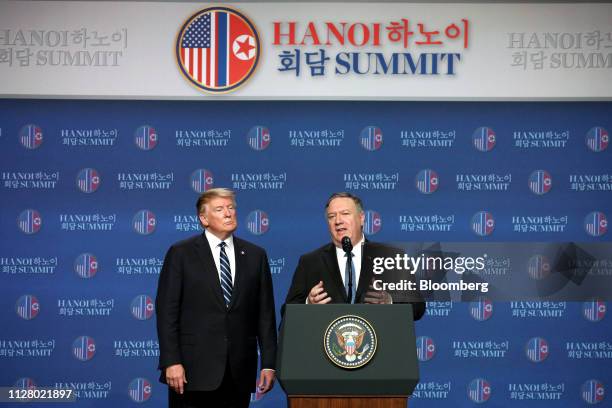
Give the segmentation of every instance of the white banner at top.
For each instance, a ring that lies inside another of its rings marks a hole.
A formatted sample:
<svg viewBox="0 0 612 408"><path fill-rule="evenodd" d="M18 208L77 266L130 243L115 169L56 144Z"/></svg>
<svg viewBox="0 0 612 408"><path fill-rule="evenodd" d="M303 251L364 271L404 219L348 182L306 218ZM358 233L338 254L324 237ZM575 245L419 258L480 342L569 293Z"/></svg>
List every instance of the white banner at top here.
<svg viewBox="0 0 612 408"><path fill-rule="evenodd" d="M252 99L361 99L449 100L456 99L607 99L612 97L612 4L482 4L348 3L247 3L225 4L117 2L3 1L0 5L0 97L172 98L179 99L247 98Z"/></svg>

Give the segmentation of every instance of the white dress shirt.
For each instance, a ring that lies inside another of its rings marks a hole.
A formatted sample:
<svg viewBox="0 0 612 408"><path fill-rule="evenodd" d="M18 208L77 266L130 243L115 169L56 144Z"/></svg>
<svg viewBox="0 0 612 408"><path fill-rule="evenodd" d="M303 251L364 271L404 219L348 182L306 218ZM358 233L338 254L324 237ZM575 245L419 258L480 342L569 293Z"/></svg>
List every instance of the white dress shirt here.
<svg viewBox="0 0 612 408"><path fill-rule="evenodd" d="M222 241L217 237L213 234L205 230L205 235L207 239L212 253L219 277L219 281L221 282L220 259L220 249L219 245ZM222 242L226 242L225 251L229 260L230 265L230 269L232 280L232 284L236 283L235 282L235 275L236 271L235 260L235 252L234 250L233 235Z"/></svg>

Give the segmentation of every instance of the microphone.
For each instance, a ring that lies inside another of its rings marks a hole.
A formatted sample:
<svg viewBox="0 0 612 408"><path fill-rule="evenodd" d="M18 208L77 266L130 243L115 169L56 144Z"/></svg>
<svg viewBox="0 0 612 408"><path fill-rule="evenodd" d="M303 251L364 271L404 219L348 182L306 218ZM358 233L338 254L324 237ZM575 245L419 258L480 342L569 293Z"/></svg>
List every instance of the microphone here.
<svg viewBox="0 0 612 408"><path fill-rule="evenodd" d="M353 247L352 243L349 237L348 236L344 236L346 237L343 237L341 242L343 251L346 253L348 253L352 251Z"/></svg>
<svg viewBox="0 0 612 408"><path fill-rule="evenodd" d="M347 258L347 262L346 269L347 267L346 275L348 275L348 282L347 284L348 288L347 299L348 303L352 303L352 289L353 285L352 278L353 274L352 265L352 252L353 246L349 236L343 237L341 242L343 251L346 253Z"/></svg>

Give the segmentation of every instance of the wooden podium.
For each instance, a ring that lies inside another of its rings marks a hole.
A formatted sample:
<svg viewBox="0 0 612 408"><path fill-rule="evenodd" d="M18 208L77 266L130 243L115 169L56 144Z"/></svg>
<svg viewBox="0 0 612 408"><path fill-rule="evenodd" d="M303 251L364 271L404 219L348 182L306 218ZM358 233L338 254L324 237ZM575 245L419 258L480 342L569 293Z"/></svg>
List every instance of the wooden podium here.
<svg viewBox="0 0 612 408"><path fill-rule="evenodd" d="M396 397L392 396L378 396L345 397L347 396L289 396L289 408L407 408L407 396Z"/></svg>
<svg viewBox="0 0 612 408"><path fill-rule="evenodd" d="M325 305L286 305L283 321L281 325L277 363L277 373L280 384L288 395L289 408L406 408L408 399L419 379L413 319L412 304L383 305L347 304L329 304ZM376 333L377 342L376 351L368 363L358 368L346 369L332 363L325 352L324 343L325 331L334 320L347 315L357 316L367 321Z"/></svg>

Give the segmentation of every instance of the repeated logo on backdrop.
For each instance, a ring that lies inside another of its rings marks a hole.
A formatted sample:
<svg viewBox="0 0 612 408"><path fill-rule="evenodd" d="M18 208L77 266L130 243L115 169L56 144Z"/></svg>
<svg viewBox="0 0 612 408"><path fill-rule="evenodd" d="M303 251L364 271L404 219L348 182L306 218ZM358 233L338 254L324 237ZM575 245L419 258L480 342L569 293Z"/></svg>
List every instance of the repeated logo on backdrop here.
<svg viewBox="0 0 612 408"><path fill-rule="evenodd" d="M74 357L81 361L86 361L90 360L94 357L96 350L96 345L94 339L88 336L80 336L73 341L72 350Z"/></svg>
<svg viewBox="0 0 612 408"><path fill-rule="evenodd" d="M480 127L475 130L472 136L473 146L478 150L482 152L487 152L491 150L495 147L496 141L496 135L494 131L490 128L486 127Z"/></svg>
<svg viewBox="0 0 612 408"><path fill-rule="evenodd" d="M361 146L365 149L369 151L373 151L378 150L382 147L383 141L383 134L381 129L375 126L368 126L362 130L360 136L360 140Z"/></svg>
<svg viewBox="0 0 612 408"><path fill-rule="evenodd" d="M470 303L470 313L473 318L478 321L484 321L489 319L493 314L493 303L490 299L484 298L477 301Z"/></svg>
<svg viewBox="0 0 612 408"><path fill-rule="evenodd" d="M83 253L77 257L74 263L74 269L76 274L80 277L84 279L92 278L98 271L98 263L97 258L93 254L87 253Z"/></svg>
<svg viewBox="0 0 612 408"><path fill-rule="evenodd" d="M40 214L37 210L31 209L27 209L21 213L18 217L18 226L21 231L26 234L33 234L37 233L41 229L42 223L42 218Z"/></svg>
<svg viewBox="0 0 612 408"><path fill-rule="evenodd" d="M590 129L586 136L586 143L589 149L595 152L601 152L607 149L609 142L609 136L607 130L601 127L594 127Z"/></svg>
<svg viewBox="0 0 612 408"><path fill-rule="evenodd" d="M157 146L158 142L158 135L156 130L152 127L147 125L143 125L136 130L134 134L134 140L137 147L141 149L146 151L151 150Z"/></svg>
<svg viewBox="0 0 612 408"><path fill-rule="evenodd" d="M136 319L141 320L147 320L151 318L154 312L154 303L151 297L144 295L140 295L132 300L130 309L132 314Z"/></svg>
<svg viewBox="0 0 612 408"><path fill-rule="evenodd" d="M27 149L35 149L41 146L43 139L43 132L41 128L33 124L29 124L22 127L19 133L19 138L21 145Z"/></svg>
<svg viewBox="0 0 612 408"><path fill-rule="evenodd" d="M549 349L548 342L544 338L538 337L534 337L528 341L525 347L525 351L528 359L533 362L537 363L541 362L547 358L549 354Z"/></svg>
<svg viewBox="0 0 612 408"><path fill-rule="evenodd" d="M193 172L190 177L190 183L193 190L198 193L202 193L212 188L213 186L214 180L212 172L206 169L198 169Z"/></svg>
<svg viewBox="0 0 612 408"><path fill-rule="evenodd" d="M416 339L417 345L416 344L417 356L418 360L423 362L431 360L434 356L436 349L435 343L431 337L421 336Z"/></svg>
<svg viewBox="0 0 612 408"><path fill-rule="evenodd" d="M582 307L583 315L586 319L592 322L598 322L602 320L605 316L607 309L606 302L599 300L591 300L593 301L584 302Z"/></svg>
<svg viewBox="0 0 612 408"><path fill-rule="evenodd" d="M595 211L590 213L585 217L584 224L585 229L590 236L597 237L604 235L607 231L607 218L605 214L599 211Z"/></svg>
<svg viewBox="0 0 612 408"><path fill-rule="evenodd" d="M549 192L552 186L552 177L547 171L543 170L535 170L529 177L529 188L534 194L541 195L545 194Z"/></svg>
<svg viewBox="0 0 612 408"><path fill-rule="evenodd" d="M17 300L16 305L16 311L19 316L20 317L25 320L30 320L36 317L40 310L40 305L38 300L35 296L31 295L23 295Z"/></svg>
<svg viewBox="0 0 612 408"><path fill-rule="evenodd" d="M154 213L148 210L139 210L133 218L133 227L136 232L142 235L148 235L154 232L156 227L156 218Z"/></svg>
<svg viewBox="0 0 612 408"><path fill-rule="evenodd" d="M259 151L267 149L271 141L271 137L269 129L263 126L255 126L250 129L247 136L247 140L250 147L255 150Z"/></svg>
<svg viewBox="0 0 612 408"><path fill-rule="evenodd" d="M79 190L85 193L92 193L96 191L99 187L101 181L100 176L97 170L92 168L87 168L80 170L77 176L77 186Z"/></svg>
<svg viewBox="0 0 612 408"><path fill-rule="evenodd" d="M270 221L267 213L261 210L255 210L248 214L246 222L247 228L252 234L257 235L263 235L269 230L270 226Z"/></svg>
<svg viewBox="0 0 612 408"><path fill-rule="evenodd" d="M416 178L416 186L419 191L424 194L429 194L434 192L438 189L439 183L439 178L437 172L433 170L429 169L425 169L418 172Z"/></svg>
<svg viewBox="0 0 612 408"><path fill-rule="evenodd" d="M528 264L528 273L531 278L535 280L541 280L547 277L550 273L551 267L549 259L545 256L541 255L534 255L529 259Z"/></svg>
<svg viewBox="0 0 612 408"><path fill-rule="evenodd" d="M589 380L582 385L581 395L584 401L590 404L595 404L599 403L604 400L605 394L605 389L603 383L597 380L593 379Z"/></svg>
<svg viewBox="0 0 612 408"><path fill-rule="evenodd" d="M152 386L150 382L145 378L134 378L130 383L128 389L128 393L130 397L134 402L141 403L147 401L151 397L152 393Z"/></svg>
<svg viewBox="0 0 612 408"><path fill-rule="evenodd" d="M468 386L468 396L471 401L478 403L482 403L488 401L491 396L492 392L491 385L486 379L478 378L471 381Z"/></svg>
<svg viewBox="0 0 612 408"><path fill-rule="evenodd" d="M381 230L382 226L382 219L380 213L372 210L365 210L364 227L364 233L367 235L373 235L377 233Z"/></svg>
<svg viewBox="0 0 612 408"><path fill-rule="evenodd" d="M482 211L477 213L473 216L471 221L471 225L473 232L480 236L486 236L490 235L493 231L495 227L495 221L491 213L484 211Z"/></svg>

